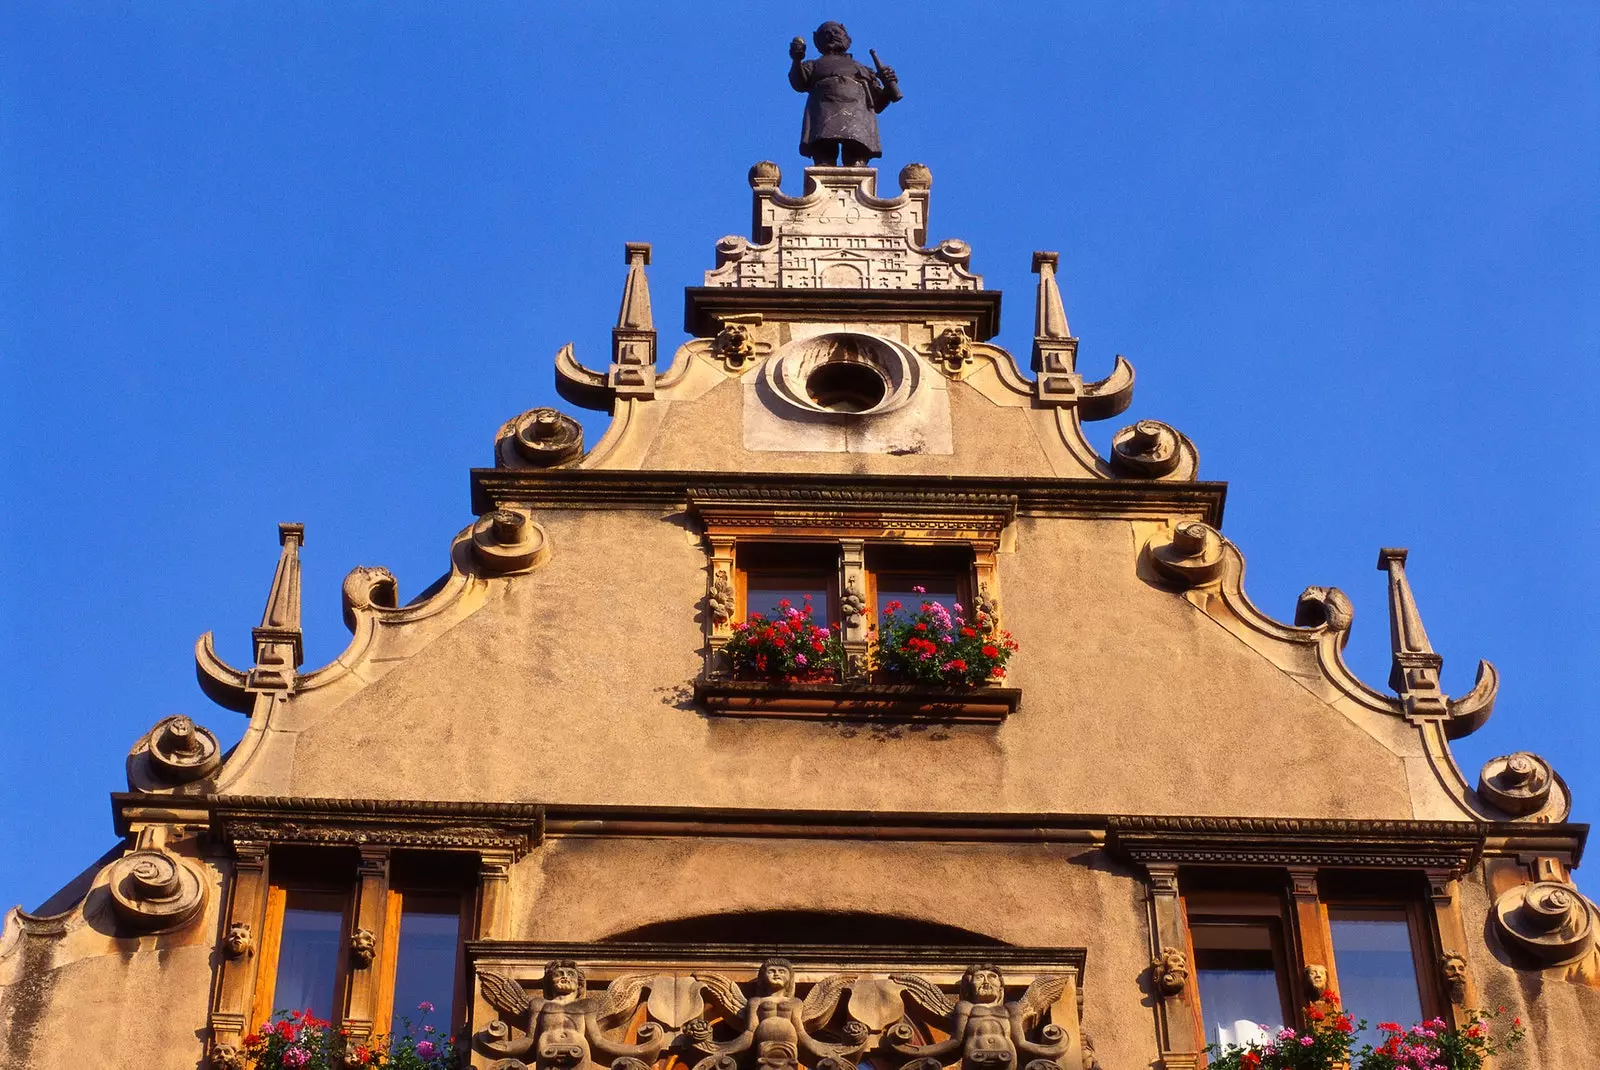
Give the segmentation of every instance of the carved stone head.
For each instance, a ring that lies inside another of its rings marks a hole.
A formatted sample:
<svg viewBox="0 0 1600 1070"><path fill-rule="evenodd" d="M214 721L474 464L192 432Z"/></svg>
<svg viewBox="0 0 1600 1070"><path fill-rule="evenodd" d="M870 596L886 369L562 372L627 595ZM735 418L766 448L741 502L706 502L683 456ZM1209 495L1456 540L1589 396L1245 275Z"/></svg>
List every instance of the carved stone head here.
<svg viewBox="0 0 1600 1070"><path fill-rule="evenodd" d="M758 972L758 982L766 994L789 996L793 996L795 991L795 982L794 969L790 960L783 958L770 958L763 962Z"/></svg>
<svg viewBox="0 0 1600 1070"><path fill-rule="evenodd" d="M819 52L825 54L841 54L847 52L851 44L851 40L845 28L841 23L829 20L821 24L814 33L813 41Z"/></svg>
<svg viewBox="0 0 1600 1070"><path fill-rule="evenodd" d="M1441 962L1441 970L1450 1000L1454 1005L1463 1005L1466 999L1467 965L1465 957L1456 951L1444 951Z"/></svg>
<svg viewBox="0 0 1600 1070"><path fill-rule="evenodd" d="M1003 974L997 966L989 963L977 963L968 967L963 975L960 987L962 998L979 1005L992 1005L1002 1003L1004 996L1004 983Z"/></svg>
<svg viewBox="0 0 1600 1070"><path fill-rule="evenodd" d="M1328 975L1326 967L1320 964L1308 964L1305 968L1305 979L1308 986L1320 1000L1322 993L1328 989Z"/></svg>
<svg viewBox="0 0 1600 1070"><path fill-rule="evenodd" d="M575 960L567 959L559 959L548 962L544 974L544 984L547 998L559 998L571 996L583 996L586 990L586 975L578 966Z"/></svg>
<svg viewBox="0 0 1600 1070"><path fill-rule="evenodd" d="M1167 996L1177 995L1183 991L1187 983L1189 972L1186 954L1177 948L1168 946L1162 948L1160 954L1152 960L1152 974L1158 991Z"/></svg>
<svg viewBox="0 0 1600 1070"><path fill-rule="evenodd" d="M364 969L370 967L374 959L376 950L375 934L370 930L363 928L358 928L351 934L349 949L351 962L354 967Z"/></svg>
<svg viewBox="0 0 1600 1070"><path fill-rule="evenodd" d="M252 950L253 944L250 927L247 923L236 922L231 924L224 940L224 945L229 956L236 958L244 956Z"/></svg>

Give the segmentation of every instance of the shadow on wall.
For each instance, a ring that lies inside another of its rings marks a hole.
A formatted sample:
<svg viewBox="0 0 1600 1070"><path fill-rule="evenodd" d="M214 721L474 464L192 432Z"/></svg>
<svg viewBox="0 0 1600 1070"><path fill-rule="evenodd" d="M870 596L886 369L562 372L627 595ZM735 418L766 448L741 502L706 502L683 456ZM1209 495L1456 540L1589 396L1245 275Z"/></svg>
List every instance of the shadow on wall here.
<svg viewBox="0 0 1600 1070"><path fill-rule="evenodd" d="M794 911L758 911L752 912L713 914L650 924L605 937L604 942L639 941L657 943L728 943L780 945L808 944L932 945L990 947L1008 946L1006 942L956 926L864 912Z"/></svg>

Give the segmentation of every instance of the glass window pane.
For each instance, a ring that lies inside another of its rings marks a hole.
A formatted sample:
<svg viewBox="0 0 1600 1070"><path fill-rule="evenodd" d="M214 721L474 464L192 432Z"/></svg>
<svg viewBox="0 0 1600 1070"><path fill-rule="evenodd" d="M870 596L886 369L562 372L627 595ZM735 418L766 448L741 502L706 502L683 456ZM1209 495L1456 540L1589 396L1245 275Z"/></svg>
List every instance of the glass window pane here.
<svg viewBox="0 0 1600 1070"><path fill-rule="evenodd" d="M1274 929L1269 924L1229 924L1194 925L1191 932L1195 948L1195 981L1204 1013L1206 1043L1243 1045L1266 1040L1284 1025L1279 946Z"/></svg>
<svg viewBox="0 0 1600 1070"><path fill-rule="evenodd" d="M458 911L402 909L394 988L393 1035L405 1033L404 1020L408 1018L419 1036L425 1025L431 1025L442 1035L450 1035L459 931ZM432 1013L420 1009L424 1003L434 1006Z"/></svg>
<svg viewBox="0 0 1600 1070"><path fill-rule="evenodd" d="M1355 1019L1367 1018L1370 1029L1358 1035L1361 1043L1376 1043L1382 1038L1375 1026L1378 1021L1395 1021L1406 1027L1423 1018L1409 923L1403 911L1370 911L1330 910L1335 965L1342 1003Z"/></svg>
<svg viewBox="0 0 1600 1070"><path fill-rule="evenodd" d="M787 599L792 607L802 609L805 597L809 595L813 608L813 620L820 625L828 624L830 582L826 577L800 574L771 574L751 573L747 576L746 593L747 616L756 612L770 617L780 612L779 603Z"/></svg>
<svg viewBox="0 0 1600 1070"><path fill-rule="evenodd" d="M338 968L343 918L341 897L324 893L289 892L282 927L274 994L275 1011L309 1010L318 1018L331 1019Z"/></svg>
<svg viewBox="0 0 1600 1070"><path fill-rule="evenodd" d="M917 613L923 601L940 602L954 614L956 605L960 600L960 579L952 574L914 574L893 573L878 576L877 611L881 615L889 603L898 601L902 604L901 617ZM923 592L916 591L914 587L923 587Z"/></svg>

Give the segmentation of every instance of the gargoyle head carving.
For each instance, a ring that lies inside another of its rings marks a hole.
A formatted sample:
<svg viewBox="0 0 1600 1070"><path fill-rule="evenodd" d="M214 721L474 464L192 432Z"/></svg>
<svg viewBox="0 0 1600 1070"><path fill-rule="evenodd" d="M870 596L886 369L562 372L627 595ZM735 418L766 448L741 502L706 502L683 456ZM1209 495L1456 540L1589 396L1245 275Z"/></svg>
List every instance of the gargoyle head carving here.
<svg viewBox="0 0 1600 1070"><path fill-rule="evenodd" d="M1186 986L1189 974L1186 953L1171 946L1162 948L1160 954L1152 959L1151 968L1156 987L1163 995L1172 996L1181 993Z"/></svg>
<svg viewBox="0 0 1600 1070"><path fill-rule="evenodd" d="M249 953L253 948L253 943L250 926L246 923L236 922L231 924L224 940L225 949L230 957L239 958Z"/></svg>
<svg viewBox="0 0 1600 1070"><path fill-rule="evenodd" d="M1457 1005L1462 1005L1466 1002L1467 963L1465 958L1461 953L1446 950L1441 958L1441 970L1451 1003Z"/></svg>
<svg viewBox="0 0 1600 1070"><path fill-rule="evenodd" d="M349 948L350 960L353 968L364 969L370 967L374 959L376 951L376 945L375 934L370 930L363 928L358 928L351 933Z"/></svg>

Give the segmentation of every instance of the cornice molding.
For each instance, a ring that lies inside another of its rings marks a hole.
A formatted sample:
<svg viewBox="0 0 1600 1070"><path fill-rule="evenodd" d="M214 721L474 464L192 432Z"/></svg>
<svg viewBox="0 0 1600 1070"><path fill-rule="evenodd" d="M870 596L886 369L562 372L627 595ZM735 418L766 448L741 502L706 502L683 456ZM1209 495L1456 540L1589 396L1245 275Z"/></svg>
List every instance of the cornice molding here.
<svg viewBox="0 0 1600 1070"><path fill-rule="evenodd" d="M1107 823L1107 848L1133 862L1225 865L1292 865L1445 869L1458 876L1476 864L1486 847L1487 827L1467 822L1376 820L1112 816Z"/></svg>
<svg viewBox="0 0 1600 1070"><path fill-rule="evenodd" d="M1076 968L1082 974L1088 951L1081 947L1036 947L981 944L931 945L785 944L759 943L661 943L634 941L562 942L554 941L474 940L466 943L467 962L521 963L540 969L553 958L574 958L589 966L619 965L634 968L647 964L742 962L757 963L781 949L804 966L848 965L879 962L909 965L947 966L982 961L1019 969Z"/></svg>
<svg viewBox="0 0 1600 1070"><path fill-rule="evenodd" d="M792 321L884 320L897 321L909 318L920 321L934 317L965 320L972 325L972 337L983 342L997 335L1000 328L1001 290L828 289L714 286L685 288L685 329L691 335L707 337L717 334L725 316L756 313Z"/></svg>
<svg viewBox="0 0 1600 1070"><path fill-rule="evenodd" d="M618 508L654 510L688 505L692 495L704 500L735 502L787 502L796 505L937 510L952 508L990 508L1011 499L1018 515L1061 517L1166 519L1182 515L1194 516L1215 527L1221 523L1226 493L1226 483L1134 481L1021 477L866 476L857 474L653 472L578 469L550 470L474 469L471 473L473 508L478 514L514 504L526 508Z"/></svg>
<svg viewBox="0 0 1600 1070"><path fill-rule="evenodd" d="M896 841L1073 843L1105 846L1128 861L1232 865L1293 865L1467 868L1483 856L1548 855L1579 862L1589 829L1588 824L1136 815L819 810L322 798L235 795L184 797L181 810L170 807L166 798L120 792L111 796L119 834L126 835L134 822L206 824L226 842L243 841L384 845L444 849L510 849L520 854L550 837L699 837L857 839Z"/></svg>

